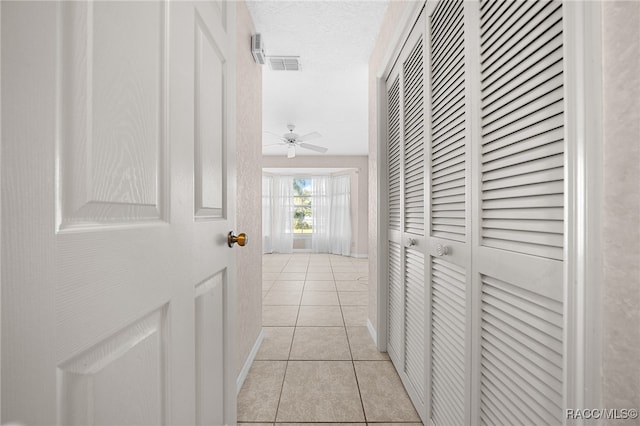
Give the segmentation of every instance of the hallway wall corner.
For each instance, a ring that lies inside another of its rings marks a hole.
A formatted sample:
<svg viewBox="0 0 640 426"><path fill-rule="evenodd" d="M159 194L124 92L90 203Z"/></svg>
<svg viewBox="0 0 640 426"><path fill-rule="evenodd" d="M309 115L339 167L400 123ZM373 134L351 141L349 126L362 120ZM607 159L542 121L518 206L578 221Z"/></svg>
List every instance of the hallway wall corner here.
<svg viewBox="0 0 640 426"><path fill-rule="evenodd" d="M236 231L247 233L251 242L245 247L238 247L237 252L237 312L242 314L237 316L237 373L241 372L261 331L262 299L262 249L261 245L262 225L261 186L255 183L261 181L262 145L262 67L253 61L250 48L251 36L255 31L254 24L244 1L235 2L237 9L237 85L236 89L237 105L237 188L236 200L237 204Z"/></svg>

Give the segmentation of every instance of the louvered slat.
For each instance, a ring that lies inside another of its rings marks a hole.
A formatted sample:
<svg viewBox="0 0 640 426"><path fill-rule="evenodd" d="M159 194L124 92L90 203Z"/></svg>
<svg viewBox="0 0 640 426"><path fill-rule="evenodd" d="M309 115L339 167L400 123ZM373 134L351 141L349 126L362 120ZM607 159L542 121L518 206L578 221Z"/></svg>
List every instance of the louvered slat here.
<svg viewBox="0 0 640 426"><path fill-rule="evenodd" d="M446 25L450 20L450 16L457 14L459 9L462 5L461 2L441 2L436 8L436 9L431 20L431 37L441 36L443 31L446 31L447 27Z"/></svg>
<svg viewBox="0 0 640 426"><path fill-rule="evenodd" d="M509 424L562 424L562 340L563 308L562 303L491 277L482 276L481 386L481 414L483 423L492 424L498 418Z"/></svg>
<svg viewBox="0 0 640 426"><path fill-rule="evenodd" d="M483 44L483 51L481 58L483 65L489 73L500 67L505 54L536 49L537 43L544 46L544 39L537 40L548 31L554 31L561 19L561 4L557 2L539 2L533 2L532 8L522 8L509 16L516 17L508 26L504 26L499 29L497 40L492 44L491 33L482 34L486 40ZM520 53L515 53L514 57L519 57Z"/></svg>
<svg viewBox="0 0 640 426"><path fill-rule="evenodd" d="M492 24L499 20L501 16L505 14L512 6L516 5L522 2L512 1L501 1L497 2L481 2L481 8L482 12L481 15L483 19L485 24L480 27L484 30L487 31L490 26L485 23L488 21L492 23Z"/></svg>
<svg viewBox="0 0 640 426"><path fill-rule="evenodd" d="M449 262L433 257L432 264L431 290L432 294L431 326L432 360L432 374L431 389L432 419L436 425L451 425L464 423L465 356L465 320L466 314L465 289L466 275L463 269Z"/></svg>
<svg viewBox="0 0 640 426"><path fill-rule="evenodd" d="M535 7L540 7L544 2L527 2L505 1L503 2L494 2L498 4L498 8L495 9L495 16L485 16L485 22L490 22L490 26L482 27L485 32L487 41L480 53L484 53L489 49L505 30L512 26L514 21L519 17L524 15L526 10ZM524 8L524 10L519 11L518 9Z"/></svg>
<svg viewBox="0 0 640 426"><path fill-rule="evenodd" d="M564 149L564 145L561 133L555 130L544 135L544 143L540 144L536 141L532 142L528 147L525 143L513 145L500 149L495 150L485 155L485 162L482 169L483 172L487 172L505 167L529 162L541 158L545 158L562 154Z"/></svg>
<svg viewBox="0 0 640 426"><path fill-rule="evenodd" d="M424 402L425 386L424 353L425 349L424 344L425 301L424 282L424 255L419 251L409 248L405 252L405 304L406 308L405 331L405 370L420 400Z"/></svg>
<svg viewBox="0 0 640 426"><path fill-rule="evenodd" d="M400 159L401 155L400 148L400 85L399 76L397 76L388 91L388 152L389 182L389 229L400 230L401 216L401 186Z"/></svg>
<svg viewBox="0 0 640 426"><path fill-rule="evenodd" d="M404 100L404 163L405 178L404 185L405 201L404 205L405 231L419 235L424 235L424 103L424 90L423 39L420 38L403 64Z"/></svg>
<svg viewBox="0 0 640 426"><path fill-rule="evenodd" d="M465 117L464 34L463 1L445 2L439 3L431 18L431 47L430 56L431 78L431 95L430 99L431 115L431 214L430 231L432 236L463 242L466 236L466 183L465 172L466 168Z"/></svg>
<svg viewBox="0 0 640 426"><path fill-rule="evenodd" d="M389 345L395 354L401 354L402 343L403 311L402 307L404 302L401 278L401 248L397 243L391 242L389 244L389 295L388 308L389 306L388 321Z"/></svg>
<svg viewBox="0 0 640 426"><path fill-rule="evenodd" d="M493 6L481 5L488 11L481 14L481 85L482 181L482 245L490 247L559 260L563 259L563 246L564 136L563 121L564 96L562 60L562 6L555 0Z"/></svg>

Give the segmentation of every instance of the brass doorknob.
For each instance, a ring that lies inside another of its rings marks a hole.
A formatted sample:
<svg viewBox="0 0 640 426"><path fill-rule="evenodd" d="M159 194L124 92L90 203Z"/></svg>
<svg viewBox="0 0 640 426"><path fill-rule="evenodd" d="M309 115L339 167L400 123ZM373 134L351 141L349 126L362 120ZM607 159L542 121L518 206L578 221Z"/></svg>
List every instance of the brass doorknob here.
<svg viewBox="0 0 640 426"><path fill-rule="evenodd" d="M234 231L230 231L228 235L228 246L233 248L233 244L237 243L240 246L245 246L248 242L248 238L246 234L245 233L241 233L236 236L233 232Z"/></svg>

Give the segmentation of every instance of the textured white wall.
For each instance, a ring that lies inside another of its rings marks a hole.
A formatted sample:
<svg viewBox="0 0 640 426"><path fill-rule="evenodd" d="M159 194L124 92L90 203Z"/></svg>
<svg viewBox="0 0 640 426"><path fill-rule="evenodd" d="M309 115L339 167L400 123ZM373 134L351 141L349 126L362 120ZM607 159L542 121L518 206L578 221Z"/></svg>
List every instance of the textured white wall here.
<svg viewBox="0 0 640 426"><path fill-rule="evenodd" d="M367 160L367 156L299 156L289 159L282 155L278 156L262 156L262 167L267 168L292 168L296 169L305 168L352 168L357 170L357 181L352 176L352 190L351 197L352 219L352 247L351 252L353 257L366 257L368 253L367 229L368 217L369 213L367 210L368 202L367 185L368 179Z"/></svg>
<svg viewBox="0 0 640 426"><path fill-rule="evenodd" d="M237 371L240 372L261 330L262 294L262 220L261 188L262 100L262 68L253 61L250 49L251 34L255 32L253 23L244 1L236 2L237 9L237 181L237 232L245 232L249 237L249 244L244 247L236 247L237 257Z"/></svg>
<svg viewBox="0 0 640 426"><path fill-rule="evenodd" d="M602 12L603 33L604 147L603 259L604 274L603 297L603 405L607 408L640 408L640 1L604 1ZM630 424L635 422L620 420L619 424Z"/></svg>

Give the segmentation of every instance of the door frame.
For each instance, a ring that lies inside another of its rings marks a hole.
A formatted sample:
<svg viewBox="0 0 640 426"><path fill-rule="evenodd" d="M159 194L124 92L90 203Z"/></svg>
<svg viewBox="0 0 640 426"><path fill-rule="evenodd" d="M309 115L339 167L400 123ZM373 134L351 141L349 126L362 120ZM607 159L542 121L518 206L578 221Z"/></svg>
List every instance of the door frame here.
<svg viewBox="0 0 640 426"><path fill-rule="evenodd" d="M0 290L2 287L2 281L1 279L2 273L2 214L1 216L2 206L1 196L0 198ZM1 101L0 103L0 189L2 186L2 160L1 156L2 148L2 114ZM0 367L2 364L2 305L1 289L0 292ZM2 379L1 368L0 369L0 421L1 423L2 415L2 394L1 389ZM2 6L0 3L0 47L1 45L1 38ZM2 74L0 71L0 100L2 99ZM0 70L2 69L1 54L0 56Z"/></svg>
<svg viewBox="0 0 640 426"><path fill-rule="evenodd" d="M573 76L565 80L567 96L565 100L566 129L565 183L564 292L566 302L564 306L564 407L569 408L587 408L600 407L602 399L602 332L601 328L602 308L601 209L603 197L602 184L603 169L602 152L602 31L600 2L577 2L565 1L563 5L565 54L564 61L565 74ZM377 232L377 274L377 318L375 339L379 351L387 351L388 315L388 243L386 226L388 219L387 181L386 177L387 113L386 77L390 72L405 41L426 2L422 0L408 5L391 38L375 77L377 131L376 152ZM582 424L581 419L572 424Z"/></svg>
<svg viewBox="0 0 640 426"><path fill-rule="evenodd" d="M229 284L225 289L225 309L224 316L225 320L224 353L224 404L225 413L224 418L227 424L237 424L237 416L238 374L236 369L237 341L237 305L236 301L237 275L237 255L233 254L229 267L227 279ZM237 6L234 2L222 3L221 7L226 15L226 29L229 42L228 59L228 72L226 76L228 83L226 95L228 101L227 106L228 110L226 118L227 124L226 137L233 143L227 144L227 155L231 158L237 158L237 101L236 97L237 73ZM237 199L235 194L227 194L227 203L232 204L229 210L233 211L233 217L228 218L235 228L237 224ZM231 174L227 168L227 179L234 180L237 191L237 159Z"/></svg>
<svg viewBox="0 0 640 426"><path fill-rule="evenodd" d="M572 78L564 78L567 95L565 99L566 125L565 188L565 269L564 343L565 355L564 364L565 408L592 408L602 406L602 333L601 329L602 307L602 260L601 211L603 199L602 179L603 175L603 158L602 46L601 2L577 2L565 1L563 13L565 21L564 40L565 47L564 72ZM584 420L575 420L572 424L584 424Z"/></svg>

